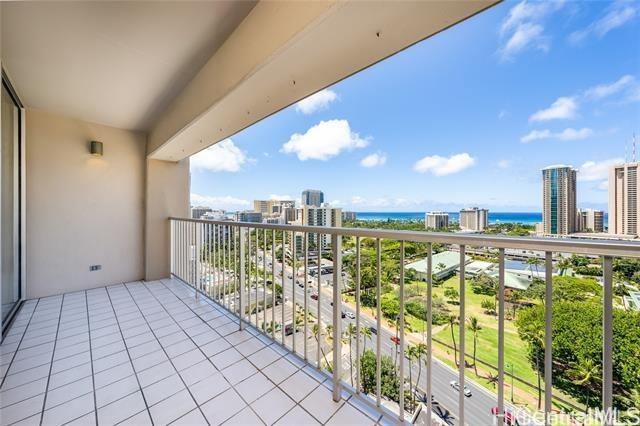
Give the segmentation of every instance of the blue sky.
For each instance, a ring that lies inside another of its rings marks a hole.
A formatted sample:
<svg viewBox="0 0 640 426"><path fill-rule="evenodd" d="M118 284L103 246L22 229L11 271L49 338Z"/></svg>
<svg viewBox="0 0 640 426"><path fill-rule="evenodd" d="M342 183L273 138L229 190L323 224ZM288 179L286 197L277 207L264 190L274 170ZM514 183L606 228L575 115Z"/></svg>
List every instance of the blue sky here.
<svg viewBox="0 0 640 426"><path fill-rule="evenodd" d="M404 211L453 210L476 204L497 211L540 211L541 201L540 169L551 164L570 164L579 169L578 206L607 209L606 179L608 166L625 158L625 145L631 158L631 137L636 132L640 151L640 2L505 2L396 55L266 119L195 156L191 163L192 203L230 210L250 208L252 200L274 197L298 199L305 188L323 189L325 200L352 211Z"/></svg>

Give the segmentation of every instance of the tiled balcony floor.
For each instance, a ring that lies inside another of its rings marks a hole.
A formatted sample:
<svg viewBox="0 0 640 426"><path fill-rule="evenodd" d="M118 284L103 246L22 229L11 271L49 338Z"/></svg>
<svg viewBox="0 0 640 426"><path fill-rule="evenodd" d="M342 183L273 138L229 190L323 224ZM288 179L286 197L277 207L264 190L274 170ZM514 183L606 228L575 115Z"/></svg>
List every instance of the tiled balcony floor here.
<svg viewBox="0 0 640 426"><path fill-rule="evenodd" d="M243 332L238 331L237 319L213 302L203 297L196 301L190 288L177 281L166 280L148 283L130 283L26 301L0 347L0 421L1 425L114 424L271 424L306 425L318 424L367 425L390 422L363 404L359 398L343 392L343 400L338 403L332 401L331 382L301 360L249 327Z"/></svg>

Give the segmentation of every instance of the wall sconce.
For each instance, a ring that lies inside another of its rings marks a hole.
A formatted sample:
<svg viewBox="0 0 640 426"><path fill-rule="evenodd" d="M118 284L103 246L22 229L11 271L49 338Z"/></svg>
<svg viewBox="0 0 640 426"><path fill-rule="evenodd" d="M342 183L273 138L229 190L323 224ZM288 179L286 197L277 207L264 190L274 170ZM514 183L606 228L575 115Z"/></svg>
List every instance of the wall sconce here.
<svg viewBox="0 0 640 426"><path fill-rule="evenodd" d="M97 157L103 156L103 143L98 141L91 141L90 144L90 153L94 156L99 156Z"/></svg>

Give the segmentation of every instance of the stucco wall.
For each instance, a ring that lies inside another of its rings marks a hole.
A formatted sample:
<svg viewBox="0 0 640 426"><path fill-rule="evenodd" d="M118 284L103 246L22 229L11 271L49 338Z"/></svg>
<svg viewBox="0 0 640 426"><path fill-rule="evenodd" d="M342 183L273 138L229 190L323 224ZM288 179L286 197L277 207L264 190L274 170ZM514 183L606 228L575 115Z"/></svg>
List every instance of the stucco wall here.
<svg viewBox="0 0 640 426"><path fill-rule="evenodd" d="M146 138L145 134L80 121L36 110L26 110L26 190L27 206L26 221L27 299L139 279L144 277L145 158ZM94 157L89 154L89 143L92 139L104 142L104 157ZM89 267L97 264L103 266L100 271L90 272Z"/></svg>

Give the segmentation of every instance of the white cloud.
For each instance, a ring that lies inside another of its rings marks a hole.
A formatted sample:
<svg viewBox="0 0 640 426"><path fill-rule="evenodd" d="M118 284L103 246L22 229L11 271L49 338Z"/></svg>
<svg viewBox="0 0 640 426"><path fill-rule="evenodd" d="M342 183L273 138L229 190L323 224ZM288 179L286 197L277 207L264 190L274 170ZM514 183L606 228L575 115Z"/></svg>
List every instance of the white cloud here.
<svg viewBox="0 0 640 426"><path fill-rule="evenodd" d="M608 180L603 180L594 187L594 189L602 191L608 191L609 187Z"/></svg>
<svg viewBox="0 0 640 426"><path fill-rule="evenodd" d="M300 101L296 105L296 110L306 115L311 114L317 111L325 109L333 102L338 99L337 94L333 91L329 89L324 89Z"/></svg>
<svg viewBox="0 0 640 426"><path fill-rule="evenodd" d="M510 9L508 14L503 20L499 30L501 42L498 52L503 61L510 60L518 53L528 49L537 49L545 52L549 50L550 46L550 38L544 34L544 18L551 13L557 11L564 5L564 1L528 1L524 0L514 6Z"/></svg>
<svg viewBox="0 0 640 426"><path fill-rule="evenodd" d="M205 206L213 208L231 210L241 208L245 208L249 206L250 202L246 200L230 196L211 196L192 193L190 195L191 205L198 206Z"/></svg>
<svg viewBox="0 0 640 426"><path fill-rule="evenodd" d="M333 157L338 155L343 151L347 151L368 146L369 140L360 137L358 133L352 132L348 120L330 120L328 121L323 121L307 130L305 134L294 133L282 147L280 151L288 154L295 153L300 161L312 159L325 161Z"/></svg>
<svg viewBox="0 0 640 426"><path fill-rule="evenodd" d="M502 120L504 118L508 115L508 111L504 109L502 109L498 114L498 119Z"/></svg>
<svg viewBox="0 0 640 426"><path fill-rule="evenodd" d="M377 153L373 153L363 158L360 162L361 166L365 167L370 168L378 166L381 166L385 164L387 159L386 154L379 152Z"/></svg>
<svg viewBox="0 0 640 426"><path fill-rule="evenodd" d="M575 129L571 128L567 128L560 132L553 132L547 129L541 130L533 130L521 138L521 143L528 143L539 140L544 140L553 139L563 141L570 141L587 139L593 135L592 129L588 128Z"/></svg>
<svg viewBox="0 0 640 426"><path fill-rule="evenodd" d="M599 100L629 89L637 88L636 82L634 77L630 75L624 75L616 81L611 83L598 85L587 89L584 94L585 97L594 100Z"/></svg>
<svg viewBox="0 0 640 426"><path fill-rule="evenodd" d="M428 156L425 157L416 162L413 167L414 171L421 173L431 172L434 176L443 176L459 172L474 165L475 159L467 153L459 153L446 158L438 155Z"/></svg>
<svg viewBox="0 0 640 426"><path fill-rule="evenodd" d="M569 35L569 42L575 44L579 44L592 35L601 38L611 31L622 26L631 21L636 17L638 11L632 2L615 2L605 15L593 22L586 28L574 32Z"/></svg>
<svg viewBox="0 0 640 426"><path fill-rule="evenodd" d="M247 163L254 162L255 160L248 158L245 152L238 148L231 139L226 139L194 155L190 159L190 164L191 170L206 170L216 172L224 171L229 172L237 172Z"/></svg>
<svg viewBox="0 0 640 426"><path fill-rule="evenodd" d="M511 161L505 159L501 159L497 164L498 167L502 169L506 169L510 167L511 165Z"/></svg>
<svg viewBox="0 0 640 426"><path fill-rule="evenodd" d="M268 199L275 200L287 201L294 200L292 199L294 198L289 195L283 195L275 194L271 194Z"/></svg>
<svg viewBox="0 0 640 426"><path fill-rule="evenodd" d="M577 117L578 104L575 98L571 97L560 97L548 108L540 110L531 115L529 119L530 122L547 121L557 119L572 119Z"/></svg>
<svg viewBox="0 0 640 426"><path fill-rule="evenodd" d="M624 162L623 158L614 158L601 161L588 161L584 163L579 167L577 176L579 181L599 181L608 178L610 167Z"/></svg>

